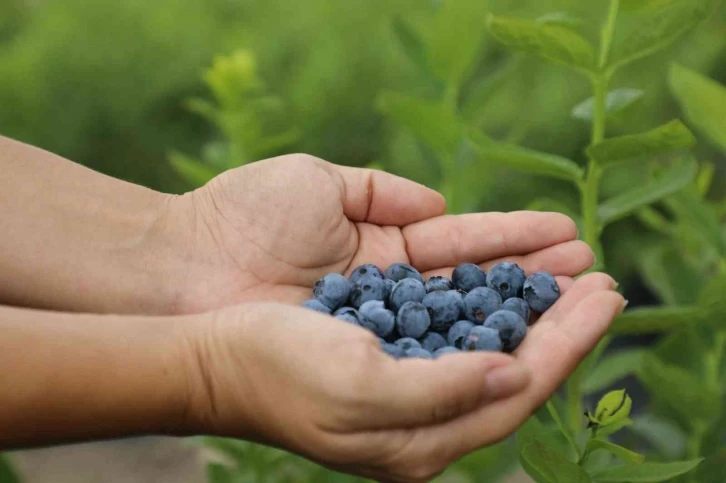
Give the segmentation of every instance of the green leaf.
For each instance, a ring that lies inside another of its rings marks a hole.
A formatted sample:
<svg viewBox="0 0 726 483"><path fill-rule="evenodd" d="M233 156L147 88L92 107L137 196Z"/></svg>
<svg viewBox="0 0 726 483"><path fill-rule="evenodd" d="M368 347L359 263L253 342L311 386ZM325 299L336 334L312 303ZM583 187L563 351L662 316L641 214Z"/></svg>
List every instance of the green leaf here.
<svg viewBox="0 0 726 483"><path fill-rule="evenodd" d="M446 158L454 155L462 138L462 134L458 119L441 103L415 98L392 92L384 92L379 95L377 105L378 109L413 134L441 157Z"/></svg>
<svg viewBox="0 0 726 483"><path fill-rule="evenodd" d="M671 90L681 107L687 120L726 154L726 87L696 72L678 64L673 64L670 69L668 80Z"/></svg>
<svg viewBox="0 0 726 483"><path fill-rule="evenodd" d="M208 483L235 483L237 479L234 471L222 464L213 462L207 464L206 471L206 478Z"/></svg>
<svg viewBox="0 0 726 483"><path fill-rule="evenodd" d="M726 324L726 297L723 296L726 294L726 274L721 274L710 278L704 287L699 298L699 306L703 308L709 315L709 322L715 326L723 328Z"/></svg>
<svg viewBox="0 0 726 483"><path fill-rule="evenodd" d="M648 463L618 466L592 472L592 478L598 482L607 483L628 482L632 483L645 482L659 482L667 480L686 473L697 467L704 458L700 458L691 460L666 463Z"/></svg>
<svg viewBox="0 0 726 483"><path fill-rule="evenodd" d="M431 75L425 46L423 41L417 33L400 16L396 16L393 21L392 24L394 34L406 56L424 73Z"/></svg>
<svg viewBox="0 0 726 483"><path fill-rule="evenodd" d="M607 426L599 428L597 431L597 438L604 438L613 434L614 434L624 428L629 426L633 424L633 422L630 418L626 418L618 421Z"/></svg>
<svg viewBox="0 0 726 483"><path fill-rule="evenodd" d="M566 65L581 71L592 72L595 67L595 53L591 44L576 32L560 25L541 23L536 21L523 19L491 16L488 22L489 28L494 37L511 49L530 53L552 62Z"/></svg>
<svg viewBox="0 0 726 483"><path fill-rule="evenodd" d="M666 202L669 210L676 214L680 222L687 224L689 228L700 235L706 243L722 257L726 256L726 241L722 233L721 224L718 216L714 209L705 201L694 190L685 190L675 194L667 199Z"/></svg>
<svg viewBox="0 0 726 483"><path fill-rule="evenodd" d="M701 270L694 267L685 260L681 251L675 243L669 241L658 245L644 248L637 256L639 260L638 265L644 284L659 297L664 304L673 306L684 305L690 305L696 302L701 289L705 281Z"/></svg>
<svg viewBox="0 0 726 483"><path fill-rule="evenodd" d="M525 447L536 440L540 441L549 447L554 449L565 456L569 453L570 449L566 440L561 438L557 430L547 427L534 414L520 427L516 434L517 444L518 449L521 453Z"/></svg>
<svg viewBox="0 0 726 483"><path fill-rule="evenodd" d="M612 56L611 69L616 69L664 48L689 31L703 20L708 17L712 6L711 0L679 0L673 1L650 14L641 17L630 32L614 47Z"/></svg>
<svg viewBox="0 0 726 483"><path fill-rule="evenodd" d="M203 186L219 174L219 172L211 167L181 153L177 152L172 152L169 156L170 163L174 170L189 183L197 187Z"/></svg>
<svg viewBox="0 0 726 483"><path fill-rule="evenodd" d="M703 463L699 466L695 481L699 483L723 483L724 479L724 468L726 468L726 446L723 446L713 453L708 455Z"/></svg>
<svg viewBox="0 0 726 483"><path fill-rule="evenodd" d="M645 307L628 310L616 318L609 331L612 335L635 334L647 334L665 332L687 326L696 325L705 321L708 316L708 311L700 307L694 306L684 307Z"/></svg>
<svg viewBox="0 0 726 483"><path fill-rule="evenodd" d="M572 181L579 181L583 175L583 169L573 161L566 158L521 147L502 143L495 143L483 144L474 142L483 161L500 164L500 166L527 172L531 174L552 177Z"/></svg>
<svg viewBox="0 0 726 483"><path fill-rule="evenodd" d="M628 418L632 405L632 400L627 393L625 389L610 391L601 398L597 405L594 416L601 426L607 426Z"/></svg>
<svg viewBox="0 0 726 483"><path fill-rule="evenodd" d="M624 11L634 11L632 12L653 10L661 7L666 4L674 2L672 0L620 0L620 8Z"/></svg>
<svg viewBox="0 0 726 483"><path fill-rule="evenodd" d="M644 94L642 90L630 88L620 88L608 92L606 99L606 115L611 116L625 109L642 98ZM575 106L571 111L571 115L575 118L587 121L591 121L593 117L594 107L594 97L590 97Z"/></svg>
<svg viewBox="0 0 726 483"><path fill-rule="evenodd" d="M610 386L619 380L635 372L639 366L645 351L642 349L625 349L605 355L589 374L583 385L583 391L586 393L591 393L603 390Z"/></svg>
<svg viewBox="0 0 726 483"><path fill-rule="evenodd" d="M7 456L0 454L0 483L20 483L20 479L16 472L13 469Z"/></svg>
<svg viewBox="0 0 726 483"><path fill-rule="evenodd" d="M656 179L649 182L644 186L638 187L609 199L602 203L598 209L598 216L604 224L608 224L627 216L642 206L655 202L681 189L691 183L697 174L698 166L694 159L689 156L669 168Z"/></svg>
<svg viewBox="0 0 726 483"><path fill-rule="evenodd" d="M679 427L667 420L648 413L633 418L633 424L629 426L629 430L643 438L661 453L668 459L675 459L682 455L685 449L687 436Z"/></svg>
<svg viewBox="0 0 726 483"><path fill-rule="evenodd" d="M552 12L544 14L537 18L536 21L543 24L553 24L573 27L577 27L583 24L583 20L575 15L565 11L561 11L559 12Z"/></svg>
<svg viewBox="0 0 726 483"><path fill-rule="evenodd" d="M588 475L576 464L568 460L561 454L548 447L539 440L535 440L524 448L522 452L522 457L528 464L530 468L537 472L538 477L537 481L545 481L551 483L585 483L591 481Z"/></svg>
<svg viewBox="0 0 726 483"><path fill-rule="evenodd" d="M637 464L644 463L645 457L628 449L605 440L597 439L590 439L586 444L585 454L600 450L608 451L625 462L629 462Z"/></svg>
<svg viewBox="0 0 726 483"><path fill-rule="evenodd" d="M585 150L588 155L600 163L604 164L638 158L646 158L691 147L696 143L696 139L688 128L680 120L675 120L652 130L642 133L611 138L590 146Z"/></svg>

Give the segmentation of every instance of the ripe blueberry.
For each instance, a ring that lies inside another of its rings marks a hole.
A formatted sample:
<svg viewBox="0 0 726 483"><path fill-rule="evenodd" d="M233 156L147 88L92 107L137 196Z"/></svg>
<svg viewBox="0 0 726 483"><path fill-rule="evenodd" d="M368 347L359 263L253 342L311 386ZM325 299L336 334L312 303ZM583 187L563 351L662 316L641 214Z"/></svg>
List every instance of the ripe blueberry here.
<svg viewBox="0 0 726 483"><path fill-rule="evenodd" d="M499 310L502 303L501 296L495 291L486 287L476 287L464 296L464 312L467 319L476 324L482 324L489 315Z"/></svg>
<svg viewBox="0 0 726 483"><path fill-rule="evenodd" d="M454 347L448 346L440 348L433 352L433 356L434 358L438 358L446 354L450 353L454 353L461 352L460 350Z"/></svg>
<svg viewBox="0 0 726 483"><path fill-rule="evenodd" d="M428 311L431 318L431 326L432 330L442 332L446 331L458 320L461 313L462 303L462 299L461 294L452 290L450 291L435 291L425 295L421 303L425 306Z"/></svg>
<svg viewBox="0 0 726 483"><path fill-rule="evenodd" d="M556 281L552 275L544 271L538 271L529 276L525 281L523 289L523 297L527 302L532 310L536 312L543 313L553 305L558 299L560 295L560 290Z"/></svg>
<svg viewBox="0 0 726 483"><path fill-rule="evenodd" d="M498 292L503 300L518 296L521 292L526 276L524 270L514 263L510 262L501 262L492 266L487 275L487 287L488 287Z"/></svg>
<svg viewBox="0 0 726 483"><path fill-rule="evenodd" d="M397 282L406 278L411 278L420 281L422 284L424 281L420 273L415 268L408 264L402 263L395 263L388 267L385 274L386 278Z"/></svg>
<svg viewBox="0 0 726 483"><path fill-rule="evenodd" d="M525 322L517 313L504 310L500 310L490 315L484 323L484 327L490 328L498 331L502 344L504 352L511 352L516 349L525 337L527 330L527 326Z"/></svg>
<svg viewBox="0 0 726 483"><path fill-rule="evenodd" d="M303 307L329 315L332 311L330 308L318 300L313 298L305 301L302 304Z"/></svg>
<svg viewBox="0 0 726 483"><path fill-rule="evenodd" d="M460 320L453 324L449 330L447 337L447 341L449 345L458 349L461 349L463 340L466 338L470 331L474 326L474 324L467 320Z"/></svg>
<svg viewBox="0 0 726 483"><path fill-rule="evenodd" d="M530 312L530 308L526 301L520 298L515 297L505 300L501 306L501 310L508 310L517 313L529 326Z"/></svg>
<svg viewBox="0 0 726 483"><path fill-rule="evenodd" d="M433 355L428 351L424 349L420 348L411 348L405 351L405 357L410 358L418 358L433 359Z"/></svg>
<svg viewBox="0 0 726 483"><path fill-rule="evenodd" d="M420 340L422 347L430 352L434 352L438 349L445 347L447 343L446 339L440 334L435 332L427 332Z"/></svg>
<svg viewBox="0 0 726 483"><path fill-rule="evenodd" d="M427 293L434 292L432 291L441 290L445 291L448 290L452 290L455 288L453 282L449 279L445 277L441 276L435 276L428 279L425 283L425 288Z"/></svg>
<svg viewBox="0 0 726 483"><path fill-rule="evenodd" d="M417 340L410 337L403 337L395 341L395 345L399 346L405 351L412 348L422 348L421 344Z"/></svg>
<svg viewBox="0 0 726 483"><path fill-rule="evenodd" d="M431 325L431 321L430 316L425 306L418 302L411 301L403 304L398 312L396 318L396 322L398 333L403 337L407 337L418 338L424 335Z"/></svg>
<svg viewBox="0 0 726 483"><path fill-rule="evenodd" d="M378 300L371 300L362 304L359 311L360 315L360 321L362 326L370 330L378 336L384 338L393 332L395 324L395 317L393 313L385 308L384 303Z"/></svg>
<svg viewBox="0 0 726 483"><path fill-rule="evenodd" d="M380 345L384 352L397 359L405 357L405 352L400 346L390 343L385 343L385 342Z"/></svg>
<svg viewBox="0 0 726 483"><path fill-rule="evenodd" d="M333 316L337 319L352 323L356 325L360 325L360 315L358 311L354 308L350 307L342 307L333 312Z"/></svg>
<svg viewBox="0 0 726 483"><path fill-rule="evenodd" d="M462 344L462 349L469 351L501 351L503 344L497 331L498 330L483 326L475 326L471 330Z"/></svg>
<svg viewBox="0 0 726 483"><path fill-rule="evenodd" d="M420 303L426 294L423 283L415 279L409 278L404 278L398 282L392 291L389 300L389 305L394 312L398 312L405 303L411 301Z"/></svg>
<svg viewBox="0 0 726 483"><path fill-rule="evenodd" d="M363 276L354 284L350 294L349 301L350 305L356 308L360 307L365 302L372 300L384 301L386 293L386 287L384 279L370 276Z"/></svg>
<svg viewBox="0 0 726 483"><path fill-rule="evenodd" d="M486 273L477 265L470 263L464 263L457 266L454 270L452 276L452 280L455 287L457 289L467 292L477 287L481 287L486 285L487 277Z"/></svg>
<svg viewBox="0 0 726 483"><path fill-rule="evenodd" d="M373 277L383 279L385 278L384 273L376 266L372 264L364 264L354 269L350 276L350 281L355 283L359 281L363 277Z"/></svg>
<svg viewBox="0 0 726 483"><path fill-rule="evenodd" d="M324 304L334 310L343 305L348 299L351 289L351 284L348 279L341 275L336 273L331 273L318 280L315 284L313 290L314 297L319 300Z"/></svg>

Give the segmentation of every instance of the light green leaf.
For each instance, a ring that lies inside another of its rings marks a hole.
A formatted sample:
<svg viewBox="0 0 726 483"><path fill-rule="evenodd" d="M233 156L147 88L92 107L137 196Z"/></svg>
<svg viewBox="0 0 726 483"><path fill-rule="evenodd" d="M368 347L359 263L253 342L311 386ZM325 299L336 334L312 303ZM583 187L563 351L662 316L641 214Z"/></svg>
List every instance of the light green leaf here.
<svg viewBox="0 0 726 483"><path fill-rule="evenodd" d="M660 8L667 4L675 2L672 0L620 0L620 8L625 11L631 11L635 12L650 11Z"/></svg>
<svg viewBox="0 0 726 483"><path fill-rule="evenodd" d="M588 475L576 464L567 459L561 454L553 450L537 439L524 448L522 452L522 458L530 465L528 466L536 471L539 478L537 481L545 481L551 483L586 483L591 481Z"/></svg>
<svg viewBox="0 0 726 483"><path fill-rule="evenodd" d="M696 72L678 64L673 64L670 69L668 80L672 92L678 101L687 120L726 154L726 87Z"/></svg>
<svg viewBox="0 0 726 483"><path fill-rule="evenodd" d="M628 88L620 88L608 92L606 99L606 112L607 116L611 116L625 109L643 97L644 91L638 89ZM591 121L593 117L594 107L594 97L590 97L575 106L571 111L571 115L575 118L587 121Z"/></svg>
<svg viewBox="0 0 726 483"><path fill-rule="evenodd" d="M534 414L520 427L516 434L516 440L520 463L527 473L538 483L549 483L549 480L541 474L539 470L531 466L529 462L524 457L524 449L535 442L540 442L559 454L561 458L567 459L567 455L569 451L566 441L558 439L556 432L544 426Z"/></svg>
<svg viewBox="0 0 726 483"><path fill-rule="evenodd" d="M710 278L703 289L699 298L699 306L709 313L708 322L718 327L723 328L726 324L726 297L723 295L726 294L726 274L721 274Z"/></svg>
<svg viewBox="0 0 726 483"><path fill-rule="evenodd" d="M625 389L610 391L601 398L597 405L594 416L601 426L607 426L628 418L632 405L632 400L627 393Z"/></svg>
<svg viewBox="0 0 726 483"><path fill-rule="evenodd" d="M667 420L658 417L652 414L644 414L633 418L633 423L629 428L629 430L645 439L656 449L669 459L675 459L682 455L685 449L687 436L679 427Z"/></svg>
<svg viewBox="0 0 726 483"><path fill-rule="evenodd" d="M695 481L699 483L723 483L724 479L724 468L726 468L726 446L723 446L716 451L708 455L703 463L699 466Z"/></svg>
<svg viewBox="0 0 726 483"><path fill-rule="evenodd" d="M544 153L514 145L510 145L502 143L491 143L487 144L477 143L472 139L482 159L486 162L497 163L504 167L527 172L534 175L547 176L572 181L577 181L581 179L584 171L575 162L560 156Z"/></svg>
<svg viewBox="0 0 726 483"><path fill-rule="evenodd" d="M694 304L698 300L698 295L705 281L701 270L694 267L685 260L680 249L672 242L668 241L659 245L644 248L637 256L640 273L645 285L658 296L664 304L674 306Z"/></svg>
<svg viewBox="0 0 726 483"><path fill-rule="evenodd" d="M206 471L206 478L208 483L236 483L237 479L234 471L222 464L213 462L207 464Z"/></svg>
<svg viewBox="0 0 726 483"><path fill-rule="evenodd" d="M703 200L710 190L716 170L716 165L712 162L701 161L700 166L699 173L695 181L695 188L697 193Z"/></svg>
<svg viewBox="0 0 726 483"><path fill-rule="evenodd" d="M455 154L462 138L462 134L458 119L447 109L441 103L415 98L392 92L384 92L379 95L377 105L378 109L413 134L422 142L443 158L451 157Z"/></svg>
<svg viewBox="0 0 726 483"><path fill-rule="evenodd" d="M625 462L640 464L644 462L645 457L628 449L605 440L597 439L590 439L586 444L586 454L601 450L608 451Z"/></svg>
<svg viewBox="0 0 726 483"><path fill-rule="evenodd" d="M219 174L219 171L179 152L172 152L169 156L170 163L174 170L188 182L196 187L203 186Z"/></svg>
<svg viewBox="0 0 726 483"><path fill-rule="evenodd" d="M16 472L13 469L8 458L4 455L0 454L0 483L20 483L20 479Z"/></svg>
<svg viewBox="0 0 726 483"><path fill-rule="evenodd" d="M566 65L581 71L592 71L595 67L595 56L593 47L587 40L574 31L560 25L541 23L536 21L523 19L491 16L488 22L489 29L494 36L511 49L534 54L548 61Z"/></svg>
<svg viewBox="0 0 726 483"><path fill-rule="evenodd" d="M646 158L691 147L696 143L696 139L688 128L680 120L675 120L652 130L642 133L611 138L590 146L586 150L588 155L600 163L604 164L638 158Z"/></svg>
<svg viewBox="0 0 726 483"><path fill-rule="evenodd" d="M629 34L624 37L613 49L611 68L616 69L664 48L689 31L710 15L712 4L711 0L678 0L670 3L647 15L642 16Z"/></svg>
<svg viewBox="0 0 726 483"><path fill-rule="evenodd" d="M552 12L542 15L535 20L538 22L544 24L551 24L575 27L579 26L583 23L582 19L571 13L563 11L558 12Z"/></svg>
<svg viewBox="0 0 726 483"><path fill-rule="evenodd" d="M692 157L687 157L682 159L663 173L656 179L651 181L644 186L640 186L609 199L602 203L598 209L598 216L604 224L608 224L627 216L642 206L655 202L681 189L691 183L697 174L698 166Z"/></svg>
<svg viewBox="0 0 726 483"><path fill-rule="evenodd" d="M700 235L706 243L722 257L726 256L726 241L721 231L721 224L718 216L714 209L696 193L695 190L684 190L670 197L665 201L668 207L678 218L680 222L687 224L689 228Z"/></svg>
<svg viewBox="0 0 726 483"><path fill-rule="evenodd" d="M612 335L635 334L647 334L665 332L692 325L698 325L707 319L708 313L705 309L695 306L687 306L685 307L645 307L628 310L616 318L609 331Z"/></svg>
<svg viewBox="0 0 726 483"><path fill-rule="evenodd" d="M629 426L633 424L633 422L630 418L626 418L618 421L607 426L599 428L597 431L597 438L604 438L613 434L614 434L624 428Z"/></svg>
<svg viewBox="0 0 726 483"><path fill-rule="evenodd" d="M651 482L658 482L665 481L688 472L696 468L703 458L699 458L691 460L666 463L647 463L626 465L599 470L592 473L592 478L598 482L607 483L630 482L630 483Z"/></svg>
<svg viewBox="0 0 726 483"><path fill-rule="evenodd" d="M487 11L487 2L476 0L447 0L438 11L431 30L428 53L431 65L437 76L449 86L458 87L469 72L474 61L481 47L486 19Z"/></svg>
<svg viewBox="0 0 726 483"><path fill-rule="evenodd" d="M639 366L645 351L642 349L625 349L605 355L593 369L584 382L583 389L584 393L591 393L603 390L619 380L635 372Z"/></svg>
<svg viewBox="0 0 726 483"><path fill-rule="evenodd" d="M404 53L423 73L430 75L430 68L428 62L426 49L423 41L417 32L412 29L406 21L397 15L392 22L393 31Z"/></svg>

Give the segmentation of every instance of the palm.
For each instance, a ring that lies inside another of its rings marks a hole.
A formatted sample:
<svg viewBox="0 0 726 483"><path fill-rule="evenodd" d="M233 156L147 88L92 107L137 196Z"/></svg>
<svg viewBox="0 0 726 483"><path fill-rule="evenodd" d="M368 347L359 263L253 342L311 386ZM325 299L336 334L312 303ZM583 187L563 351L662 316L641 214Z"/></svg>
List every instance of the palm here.
<svg viewBox="0 0 726 483"><path fill-rule="evenodd" d="M263 299L296 302L308 297L314 281L329 272L345 273L361 263L374 263L384 267L395 261L408 261L427 275L440 273L450 275L454 265L467 261L486 264L502 257L517 260L528 271L546 269L558 275L569 276L579 273L592 263L592 252L584 243L575 241L576 230L572 221L560 214L527 212L443 216L446 204L439 194L413 182L379 172L337 166L305 155L293 155L267 160L227 172L199 191L199 209L207 235L200 237L211 256L209 272L195 277L205 282L205 289L197 290L195 305L202 310L238 302Z"/></svg>

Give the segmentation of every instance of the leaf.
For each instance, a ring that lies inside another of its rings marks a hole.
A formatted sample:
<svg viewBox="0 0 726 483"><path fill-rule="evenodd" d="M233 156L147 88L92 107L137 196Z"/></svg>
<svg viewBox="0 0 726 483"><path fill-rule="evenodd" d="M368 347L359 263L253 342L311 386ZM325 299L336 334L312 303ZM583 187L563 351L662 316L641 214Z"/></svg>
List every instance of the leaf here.
<svg viewBox="0 0 726 483"><path fill-rule="evenodd" d="M7 456L0 454L0 483L20 483L20 479L16 472L13 469Z"/></svg>
<svg viewBox="0 0 726 483"><path fill-rule="evenodd" d="M652 414L644 414L633 418L633 424L629 426L629 430L645 439L668 459L674 459L682 455L685 449L687 436L679 427L667 420L658 417Z"/></svg>
<svg viewBox="0 0 726 483"><path fill-rule="evenodd" d="M659 482L667 480L686 473L697 467L703 458L697 459L665 463L649 463L625 465L616 467L612 467L592 472L591 476L596 481L605 483L628 482L634 483L641 482Z"/></svg>
<svg viewBox="0 0 726 483"><path fill-rule="evenodd" d="M625 11L642 11L653 10L659 8L668 3L674 2L672 0L620 0L620 8Z"/></svg>
<svg viewBox="0 0 726 483"><path fill-rule="evenodd" d="M522 452L522 458L528 463L530 468L534 469L537 473L539 477L538 481L544 481L552 483L585 483L591 481L588 475L576 464L568 460L561 454L544 445L541 441L536 440L524 448Z"/></svg>
<svg viewBox="0 0 726 483"><path fill-rule="evenodd" d="M535 440L539 440L547 446L556 450L564 456L567 455L570 449L565 440L559 437L558 431L545 426L534 414L520 427L516 434L517 444L518 450L521 452L524 448Z"/></svg>
<svg viewBox="0 0 726 483"><path fill-rule="evenodd" d="M593 71L595 67L595 53L591 44L576 32L560 25L548 24L530 20L507 17L500 17L490 16L488 26L493 36L511 49L525 52L537 55L545 60L569 66L581 71Z"/></svg>
<svg viewBox="0 0 726 483"><path fill-rule="evenodd" d="M632 405L632 400L624 389L609 392L601 398L597 405L594 416L602 427L607 426L628 418Z"/></svg>
<svg viewBox="0 0 726 483"><path fill-rule="evenodd" d="M583 387L584 393L591 393L603 390L637 370L645 352L643 349L625 349L605 355L591 372L585 381Z"/></svg>
<svg viewBox="0 0 726 483"><path fill-rule="evenodd" d="M625 109L643 97L644 91L638 89L628 88L620 88L608 92L606 99L606 115L611 116ZM594 107L594 97L590 97L573 107L571 113L572 117L583 120L591 121L593 117Z"/></svg>
<svg viewBox="0 0 726 483"><path fill-rule="evenodd" d="M680 222L687 224L690 229L699 234L706 243L721 256L726 256L726 241L722 233L719 217L713 208L697 195L695 190L685 190L675 194L666 201L667 206L678 217Z"/></svg>
<svg viewBox="0 0 726 483"><path fill-rule="evenodd" d="M424 73L428 75L432 75L428 62L426 48L423 41L417 33L400 16L396 16L393 20L392 25L394 34L405 55Z"/></svg>
<svg viewBox="0 0 726 483"><path fill-rule="evenodd" d="M542 15L535 20L538 22L544 24L551 24L575 27L579 26L583 23L582 19L571 13L564 11L552 12Z"/></svg>
<svg viewBox="0 0 726 483"><path fill-rule="evenodd" d="M572 181L577 181L581 179L584 171L575 162L560 156L544 153L510 144L496 143L483 144L474 142L479 154L487 162L493 162L509 168L527 172L531 174L552 177Z"/></svg>
<svg viewBox="0 0 726 483"><path fill-rule="evenodd" d="M699 324L707 319L708 313L705 309L695 306L686 306L684 307L641 307L627 311L616 318L609 331L612 335L635 334L646 334L670 331L679 328Z"/></svg>
<svg viewBox="0 0 726 483"><path fill-rule="evenodd" d="M598 209L598 216L603 223L607 224L625 217L641 207L659 200L681 189L693 181L697 173L698 167L694 159L689 156L669 168L656 179L649 182L644 186L638 187L609 199L602 203Z"/></svg>
<svg viewBox="0 0 726 483"><path fill-rule="evenodd" d="M217 170L194 159L178 152L172 152L169 156L170 163L174 170L189 183L197 187L203 186L219 174Z"/></svg>
<svg viewBox="0 0 726 483"><path fill-rule="evenodd" d="M613 454L625 462L629 462L639 464L644 463L645 457L628 449L605 440L597 439L590 439L586 444L586 454L599 450L607 451Z"/></svg>
<svg viewBox="0 0 726 483"><path fill-rule="evenodd" d="M676 98L687 120L693 125L726 154L726 87L692 70L678 64L673 64L669 71L668 81L671 91Z"/></svg>
<svg viewBox="0 0 726 483"><path fill-rule="evenodd" d="M642 133L611 138L590 146L586 150L588 156L603 164L637 158L646 158L691 147L696 143L696 139L688 128L680 120L674 120L666 124L652 130Z"/></svg>
<svg viewBox="0 0 726 483"><path fill-rule="evenodd" d="M708 17L712 6L711 0L676 0L658 9L651 14L640 17L631 31L614 47L612 56L611 69L616 69L664 48L689 31L704 19Z"/></svg>
<svg viewBox="0 0 726 483"><path fill-rule="evenodd" d="M722 327L726 324L726 297L723 296L726 292L726 274L721 274L711 278L706 284L699 298L699 306L704 308L707 312L709 316L709 322L715 325Z"/></svg>
<svg viewBox="0 0 726 483"><path fill-rule="evenodd" d="M614 434L624 428L629 426L633 424L633 421L629 418L625 418L627 419L622 419L614 423L604 427L599 428L596 435L600 438L604 438L613 434Z"/></svg>
<svg viewBox="0 0 726 483"><path fill-rule="evenodd" d="M213 462L206 465L206 478L208 483L235 483L237 479L234 471L222 464Z"/></svg>
<svg viewBox="0 0 726 483"><path fill-rule="evenodd" d="M644 248L637 258L639 258L638 267L644 283L649 289L655 293L664 304L673 306L682 305L689 305L696 302L701 289L705 281L702 272L689 264L684 258L681 252L674 242L670 241L653 247Z"/></svg>
<svg viewBox="0 0 726 483"><path fill-rule="evenodd" d="M695 481L702 483L723 483L724 475L724 468L726 468L726 446L723 446L713 453L708 455L703 463L699 466Z"/></svg>
<svg viewBox="0 0 726 483"><path fill-rule="evenodd" d="M441 103L415 98L392 92L384 92L379 95L377 105L378 109L413 134L441 157L449 157L454 155L462 138L459 122L449 110L444 107Z"/></svg>

